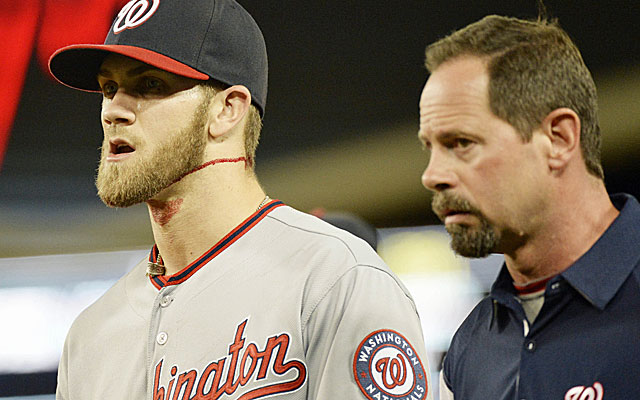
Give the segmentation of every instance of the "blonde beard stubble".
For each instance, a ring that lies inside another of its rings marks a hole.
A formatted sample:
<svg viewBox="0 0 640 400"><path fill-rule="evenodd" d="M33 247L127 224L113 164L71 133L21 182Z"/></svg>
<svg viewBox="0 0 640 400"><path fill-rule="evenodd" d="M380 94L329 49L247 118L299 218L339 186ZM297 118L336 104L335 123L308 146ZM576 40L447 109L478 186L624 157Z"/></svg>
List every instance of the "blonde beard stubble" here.
<svg viewBox="0 0 640 400"><path fill-rule="evenodd" d="M195 111L188 126L172 135L166 142L161 144L150 154L146 154L143 158L130 160L123 163L106 163L106 157L109 151L109 145L108 141L103 142L101 160L96 179L96 186L98 190L98 195L107 206L123 208L147 201L168 187L180 177L203 163L207 134L206 130L207 112L210 99L205 98Z"/></svg>

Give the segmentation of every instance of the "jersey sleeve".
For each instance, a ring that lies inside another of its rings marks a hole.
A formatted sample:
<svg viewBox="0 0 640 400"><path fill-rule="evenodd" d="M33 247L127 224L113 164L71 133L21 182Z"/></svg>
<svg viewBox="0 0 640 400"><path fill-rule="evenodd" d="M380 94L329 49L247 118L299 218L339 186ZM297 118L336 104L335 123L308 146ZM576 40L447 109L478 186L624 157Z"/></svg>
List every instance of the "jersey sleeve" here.
<svg viewBox="0 0 640 400"><path fill-rule="evenodd" d="M59 364L58 368L57 381L56 393L55 400L69 400L68 385L68 345L69 337L67 336Z"/></svg>
<svg viewBox="0 0 640 400"><path fill-rule="evenodd" d="M419 400L433 399L421 324L414 303L406 289L387 270L361 265L351 269L338 279L314 307L307 321L303 321L303 334L309 371L309 399L396 399L415 398Z"/></svg>
<svg viewBox="0 0 640 400"><path fill-rule="evenodd" d="M442 400L454 400L454 396L452 391L451 390L448 386L446 382L444 371L445 370L441 370L439 376L439 399Z"/></svg>

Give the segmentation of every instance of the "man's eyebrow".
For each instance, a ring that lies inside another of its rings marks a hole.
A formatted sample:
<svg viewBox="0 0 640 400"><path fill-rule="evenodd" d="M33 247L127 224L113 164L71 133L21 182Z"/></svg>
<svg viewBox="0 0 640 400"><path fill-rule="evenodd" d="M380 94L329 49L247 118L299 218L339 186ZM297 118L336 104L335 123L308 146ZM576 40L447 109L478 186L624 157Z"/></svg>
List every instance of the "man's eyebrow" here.
<svg viewBox="0 0 640 400"><path fill-rule="evenodd" d="M434 135L436 140L448 140L452 138L465 137L473 136L462 130L456 129L451 129L453 130L448 130L440 132L439 132Z"/></svg>
<svg viewBox="0 0 640 400"><path fill-rule="evenodd" d="M453 129L444 131L432 133L430 138L421 130L418 131L418 138L421 143L426 146L428 142L433 141L439 142L443 142L462 137L467 138L475 138L475 136L467 133L465 131L457 129Z"/></svg>
<svg viewBox="0 0 640 400"><path fill-rule="evenodd" d="M132 77L138 75L139 75L149 70L156 70L158 69L154 67L146 64L144 64L127 71L126 74L128 77ZM100 69L97 76L111 77L112 73L107 69Z"/></svg>

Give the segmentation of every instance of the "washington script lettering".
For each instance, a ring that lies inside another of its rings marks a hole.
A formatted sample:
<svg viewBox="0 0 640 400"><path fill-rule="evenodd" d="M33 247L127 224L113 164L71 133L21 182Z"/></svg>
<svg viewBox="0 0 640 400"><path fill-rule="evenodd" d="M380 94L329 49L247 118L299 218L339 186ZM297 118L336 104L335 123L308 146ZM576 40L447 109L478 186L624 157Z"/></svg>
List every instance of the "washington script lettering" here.
<svg viewBox="0 0 640 400"><path fill-rule="evenodd" d="M171 378L166 387L160 384L164 360L160 360L155 367L153 393L153 400L209 400L224 399L240 390L251 381L259 381L266 378L271 365L271 371L280 377L294 369L297 373L294 379L276 382L272 378L262 386L250 390L240 395L237 399L242 400L258 399L266 396L294 391L302 387L305 382L307 373L306 366L302 361L294 360L285 361L289 349L290 337L288 333L281 333L268 338L263 350L259 350L256 344L250 342L245 349L243 335L248 319L245 319L237 328L234 341L229 347L228 356L209 363L200 373L196 368L178 373L179 368L176 364L171 367Z"/></svg>

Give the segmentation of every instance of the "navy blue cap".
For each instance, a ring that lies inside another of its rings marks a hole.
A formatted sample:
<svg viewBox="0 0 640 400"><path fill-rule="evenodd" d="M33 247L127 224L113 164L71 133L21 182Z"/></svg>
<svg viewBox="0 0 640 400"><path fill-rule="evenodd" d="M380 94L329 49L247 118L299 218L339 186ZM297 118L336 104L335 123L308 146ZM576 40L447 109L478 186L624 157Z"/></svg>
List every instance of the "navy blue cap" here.
<svg viewBox="0 0 640 400"><path fill-rule="evenodd" d="M228 85L245 85L249 90L255 107L264 115L267 93L268 69L266 47L263 36L256 22L247 11L234 0L132 0L124 6L115 19L103 45L93 44L78 44L58 49L49 60L49 68L54 77L62 83L73 88L89 91L100 91L97 80L98 71L105 57L112 53L124 55L177 75L200 80L214 79Z"/></svg>

